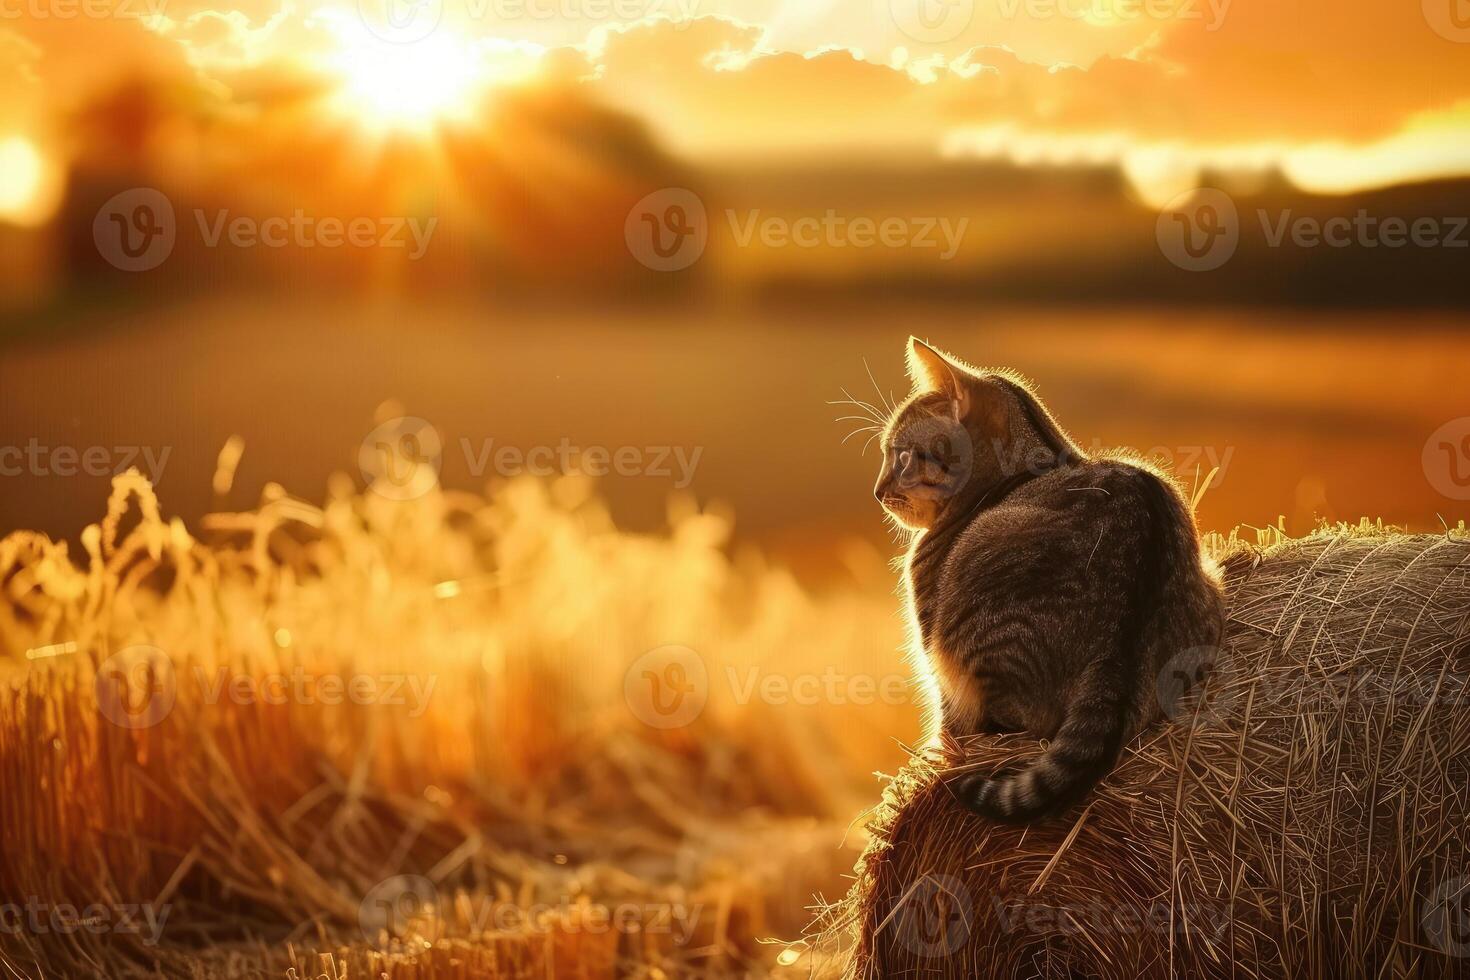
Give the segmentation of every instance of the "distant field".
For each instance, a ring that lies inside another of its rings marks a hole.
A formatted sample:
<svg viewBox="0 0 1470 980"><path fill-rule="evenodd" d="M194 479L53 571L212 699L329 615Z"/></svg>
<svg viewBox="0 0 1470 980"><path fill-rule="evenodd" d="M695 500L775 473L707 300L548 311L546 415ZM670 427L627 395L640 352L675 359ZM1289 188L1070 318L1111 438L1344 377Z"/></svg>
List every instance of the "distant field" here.
<svg viewBox="0 0 1470 980"><path fill-rule="evenodd" d="M1311 314L1298 311L1226 311L902 308L653 310L555 313L456 307L397 308L243 299L204 302L145 313L62 315L4 347L0 370L6 443L147 448L168 454L157 488L169 511L192 521L216 505L244 506L271 480L309 498L320 496L330 474L344 470L360 480L356 455L379 405L389 399L434 425L444 441L443 478L449 487L479 488L497 472L495 451L569 447L632 448L636 476L607 475L599 487L624 526L655 527L677 483L701 499L727 502L738 516L736 533L818 575L841 568L839 541L856 536L890 553L869 489L876 467L828 400L872 393L864 360L887 392L902 394L901 344L910 332L926 336L979 363L1005 365L1026 373L1081 443L1164 450L1186 483L1221 468L1201 506L1201 523L1212 529L1285 520L1300 532L1317 516L1352 520L1365 513L1421 530L1467 515L1468 507L1437 492L1420 464L1425 441L1443 422L1470 414L1462 372L1470 351L1470 316L1422 313ZM0 526L73 536L105 497L107 478L4 479ZM229 500L214 501L209 483L221 447L235 434L246 446Z"/></svg>

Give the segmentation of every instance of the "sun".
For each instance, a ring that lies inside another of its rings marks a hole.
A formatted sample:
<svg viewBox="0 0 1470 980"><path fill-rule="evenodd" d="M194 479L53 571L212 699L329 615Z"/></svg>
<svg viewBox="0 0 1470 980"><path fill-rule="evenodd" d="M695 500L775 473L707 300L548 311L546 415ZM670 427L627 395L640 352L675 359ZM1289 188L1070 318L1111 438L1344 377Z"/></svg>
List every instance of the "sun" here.
<svg viewBox="0 0 1470 980"><path fill-rule="evenodd" d="M469 119L482 96L489 80L481 60L467 41L444 32L410 43L393 43L377 37L365 29L344 27L336 32L339 49L326 57L326 68L341 81L333 100L336 106L374 132L394 131L426 134L446 122Z"/></svg>
<svg viewBox="0 0 1470 980"><path fill-rule="evenodd" d="M0 138L0 222L30 227L42 224L51 217L59 203L63 183L54 165L50 164L36 144L26 137L15 135Z"/></svg>

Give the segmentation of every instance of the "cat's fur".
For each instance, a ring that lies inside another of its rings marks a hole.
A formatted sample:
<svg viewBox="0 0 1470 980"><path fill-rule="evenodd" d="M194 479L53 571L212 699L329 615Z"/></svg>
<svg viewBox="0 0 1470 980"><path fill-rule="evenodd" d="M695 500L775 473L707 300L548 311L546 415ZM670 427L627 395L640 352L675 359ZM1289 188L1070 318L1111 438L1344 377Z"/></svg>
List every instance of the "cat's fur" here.
<svg viewBox="0 0 1470 980"><path fill-rule="evenodd" d="M939 686L942 730L952 737L1017 730L1050 741L1047 751L1018 772L993 776L966 772L949 782L959 798L982 815L1013 823L1056 813L1085 795L1110 771L1125 743L1160 714L1159 673L1173 657L1217 643L1222 623L1221 589L1215 569L1203 558L1190 507L1172 480L1140 461L1120 454L1092 459L1082 453L1027 387L1009 374L977 371L911 337L907 359L916 390L891 417L882 438L883 465L874 493L889 513L913 533L906 560L906 589L925 654Z"/></svg>

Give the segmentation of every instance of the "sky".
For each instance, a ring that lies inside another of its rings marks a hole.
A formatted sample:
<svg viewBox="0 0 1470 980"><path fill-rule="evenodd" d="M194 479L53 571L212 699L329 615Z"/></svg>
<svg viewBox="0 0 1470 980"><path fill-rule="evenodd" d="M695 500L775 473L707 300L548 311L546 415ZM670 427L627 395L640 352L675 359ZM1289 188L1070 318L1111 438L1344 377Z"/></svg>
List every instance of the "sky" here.
<svg viewBox="0 0 1470 980"><path fill-rule="evenodd" d="M329 102L368 128L432 129L504 86L566 84L644 119L664 147L691 159L728 161L861 155L1004 158L1024 164L1117 163L1149 202L1159 205L1196 185L1207 169L1249 172L1277 166L1303 188L1331 193L1470 172L1470 3L1462 0L486 0L0 0L0 215L19 221L44 209L47 177L66 153L60 122L90 95L129 71L188 78L243 102L269 80L308 78L334 92Z"/></svg>

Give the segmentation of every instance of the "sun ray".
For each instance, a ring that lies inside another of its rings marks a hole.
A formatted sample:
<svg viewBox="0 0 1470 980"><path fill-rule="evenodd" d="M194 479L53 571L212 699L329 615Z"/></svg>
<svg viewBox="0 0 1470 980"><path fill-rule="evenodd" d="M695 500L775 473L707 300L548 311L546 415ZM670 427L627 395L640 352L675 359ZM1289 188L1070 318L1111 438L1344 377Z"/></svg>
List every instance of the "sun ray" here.
<svg viewBox="0 0 1470 980"><path fill-rule="evenodd" d="M323 57L323 67L339 81L331 105L372 133L429 134L442 125L471 119L490 88L491 78L482 53L466 39L444 30L414 43L395 44L378 37L360 24L344 18L328 21L337 49Z"/></svg>

